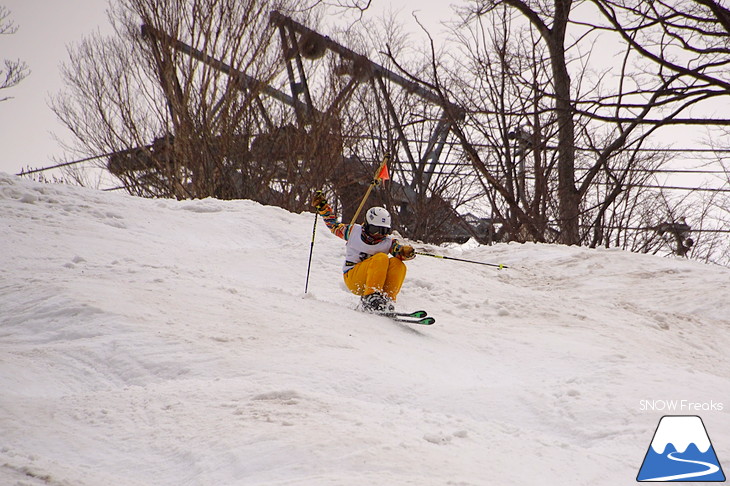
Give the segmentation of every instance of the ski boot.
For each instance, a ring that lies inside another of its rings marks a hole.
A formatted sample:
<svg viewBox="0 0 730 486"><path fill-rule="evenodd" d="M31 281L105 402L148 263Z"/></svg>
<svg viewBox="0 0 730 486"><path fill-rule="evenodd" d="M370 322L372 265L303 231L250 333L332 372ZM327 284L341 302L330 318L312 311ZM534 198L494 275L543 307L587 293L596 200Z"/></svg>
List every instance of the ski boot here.
<svg viewBox="0 0 730 486"><path fill-rule="evenodd" d="M361 297L361 305L366 312L379 313L392 313L395 311L395 307L392 301L379 292L377 292Z"/></svg>

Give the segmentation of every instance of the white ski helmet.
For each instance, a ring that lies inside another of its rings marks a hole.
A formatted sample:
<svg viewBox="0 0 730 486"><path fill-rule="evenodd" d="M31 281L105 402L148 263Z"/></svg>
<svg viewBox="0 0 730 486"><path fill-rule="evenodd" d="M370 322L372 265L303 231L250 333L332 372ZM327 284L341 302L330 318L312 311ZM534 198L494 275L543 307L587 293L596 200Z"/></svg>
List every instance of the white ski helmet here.
<svg viewBox="0 0 730 486"><path fill-rule="evenodd" d="M391 225L391 217L388 211L382 207L372 207L367 211L365 219L366 221L366 230L370 233L377 233L386 234L390 233ZM377 228L381 231L369 231L369 228Z"/></svg>

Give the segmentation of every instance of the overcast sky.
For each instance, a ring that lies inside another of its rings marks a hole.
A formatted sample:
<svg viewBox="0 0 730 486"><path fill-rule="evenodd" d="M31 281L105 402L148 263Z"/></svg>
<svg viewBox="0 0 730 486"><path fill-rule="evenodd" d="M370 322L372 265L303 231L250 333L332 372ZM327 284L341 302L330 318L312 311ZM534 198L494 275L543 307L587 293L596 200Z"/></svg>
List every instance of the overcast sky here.
<svg viewBox="0 0 730 486"><path fill-rule="evenodd" d="M0 103L0 172L17 173L26 166L43 167L53 164L53 157L60 158L64 155L50 132L65 136L64 130L48 106L48 99L62 88L59 64L67 59L66 46L79 41L99 28L108 30L105 11L108 2L102 0L0 0L0 5L5 5L11 12L10 18L19 29L15 34L0 36L0 59L23 59L28 65L32 73L16 87L2 91L3 96L12 96L10 100Z"/></svg>

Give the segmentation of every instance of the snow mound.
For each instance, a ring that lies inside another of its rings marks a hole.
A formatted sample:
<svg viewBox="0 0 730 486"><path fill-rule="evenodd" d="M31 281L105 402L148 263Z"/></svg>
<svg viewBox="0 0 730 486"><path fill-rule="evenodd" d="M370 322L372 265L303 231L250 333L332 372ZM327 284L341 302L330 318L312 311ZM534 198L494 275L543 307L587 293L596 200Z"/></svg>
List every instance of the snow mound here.
<svg viewBox="0 0 730 486"><path fill-rule="evenodd" d="M730 390L730 304L726 296L730 270L689 261L603 250L536 244L424 248L451 256L508 265L506 270L422 257L408 263L408 275L397 306L405 310L426 309L438 319L433 327L414 327L354 311L358 299L347 292L341 278L342 242L318 224L308 294L303 294L312 230L312 213L296 214L246 201L193 201L149 200L61 185L42 185L0 174L0 221L3 231L0 259L0 485L209 485L294 484L331 485L560 484L613 485L633 482L661 412L641 410L642 400L683 399L693 402L722 402ZM712 437L730 437L730 416L710 410L702 415ZM730 443L715 443L721 461Z"/></svg>

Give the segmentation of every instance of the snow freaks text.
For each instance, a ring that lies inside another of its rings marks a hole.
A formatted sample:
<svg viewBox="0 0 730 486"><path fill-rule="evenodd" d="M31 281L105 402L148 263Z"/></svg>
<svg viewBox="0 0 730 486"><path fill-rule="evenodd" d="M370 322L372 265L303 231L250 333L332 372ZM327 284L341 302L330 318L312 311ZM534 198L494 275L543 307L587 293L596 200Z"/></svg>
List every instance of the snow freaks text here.
<svg viewBox="0 0 730 486"><path fill-rule="evenodd" d="M680 412L684 413L706 411L724 411L724 404L721 402L709 401L711 402L699 402L688 400L640 400L639 405L640 411Z"/></svg>

